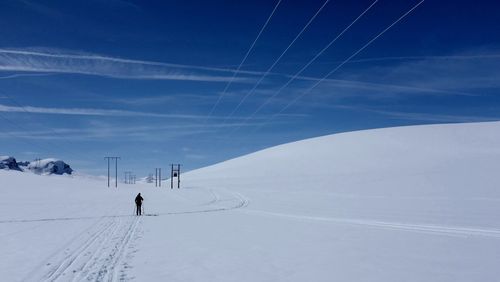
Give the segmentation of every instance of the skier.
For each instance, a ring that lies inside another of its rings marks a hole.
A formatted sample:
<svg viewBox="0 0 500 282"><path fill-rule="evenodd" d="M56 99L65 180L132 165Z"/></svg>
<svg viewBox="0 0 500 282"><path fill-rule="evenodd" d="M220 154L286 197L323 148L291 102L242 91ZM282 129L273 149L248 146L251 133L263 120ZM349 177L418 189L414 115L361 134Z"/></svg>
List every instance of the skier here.
<svg viewBox="0 0 500 282"><path fill-rule="evenodd" d="M136 215L142 215L142 213L141 209L142 203L144 199L142 197L140 193L136 196L135 200L136 208Z"/></svg>

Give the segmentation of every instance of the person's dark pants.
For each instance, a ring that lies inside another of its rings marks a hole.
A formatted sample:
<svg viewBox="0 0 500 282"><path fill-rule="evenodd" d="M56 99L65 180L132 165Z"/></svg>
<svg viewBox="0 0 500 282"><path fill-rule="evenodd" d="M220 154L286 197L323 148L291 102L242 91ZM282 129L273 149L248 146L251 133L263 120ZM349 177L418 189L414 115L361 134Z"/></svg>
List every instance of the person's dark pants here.
<svg viewBox="0 0 500 282"><path fill-rule="evenodd" d="M136 215L142 215L141 205L136 205Z"/></svg>

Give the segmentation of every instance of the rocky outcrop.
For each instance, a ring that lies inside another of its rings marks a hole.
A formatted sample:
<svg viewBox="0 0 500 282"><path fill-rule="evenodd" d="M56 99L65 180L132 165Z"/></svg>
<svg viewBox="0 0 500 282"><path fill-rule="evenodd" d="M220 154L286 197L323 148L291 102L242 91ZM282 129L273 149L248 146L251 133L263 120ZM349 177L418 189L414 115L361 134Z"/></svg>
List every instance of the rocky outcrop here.
<svg viewBox="0 0 500 282"><path fill-rule="evenodd" d="M23 170L19 167L15 158L10 156L0 156L0 169L9 170L14 170L21 171Z"/></svg>
<svg viewBox="0 0 500 282"><path fill-rule="evenodd" d="M51 159L45 159L36 161L32 161L27 167L29 170L37 174L54 174L59 175L68 174L72 174L73 170L68 164L61 160L55 159L49 158Z"/></svg>

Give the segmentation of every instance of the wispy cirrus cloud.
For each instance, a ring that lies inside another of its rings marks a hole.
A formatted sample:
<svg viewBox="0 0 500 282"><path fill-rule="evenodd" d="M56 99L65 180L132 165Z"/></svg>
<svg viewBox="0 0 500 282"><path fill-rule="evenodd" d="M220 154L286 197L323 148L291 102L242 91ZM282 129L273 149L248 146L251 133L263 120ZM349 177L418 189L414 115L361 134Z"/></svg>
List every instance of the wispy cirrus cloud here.
<svg viewBox="0 0 500 282"><path fill-rule="evenodd" d="M500 117L473 116L469 115L462 115L458 114L456 115L446 114L424 113L412 112L390 111L374 110L370 110L371 112L396 118L403 119L419 121L434 122L447 122L455 123L472 122L481 122L496 121L500 120Z"/></svg>
<svg viewBox="0 0 500 282"><path fill-rule="evenodd" d="M500 54L496 53L487 53L481 54L468 54L446 55L438 55L416 56L399 56L377 57L372 57L356 59L349 61L348 64L363 63L379 62L402 61L411 61L434 60L440 60L444 61L449 60L469 60L492 59L500 59ZM343 61L328 61L326 62L322 62L319 64L338 64Z"/></svg>
<svg viewBox="0 0 500 282"><path fill-rule="evenodd" d="M372 64L354 72L345 73L342 79L351 80L371 81L381 85L387 84L392 85L402 85L410 91L412 87L418 92L428 92L456 94L469 94L478 89L492 88L496 88L500 87L500 70L497 65L500 61L500 56L495 48L494 50L484 50L470 51L466 53L451 54L447 56L425 56L378 58L364 59L359 61L372 62L390 60L395 60L394 64Z"/></svg>
<svg viewBox="0 0 500 282"><path fill-rule="evenodd" d="M496 50L485 50L473 51L445 56L418 56L362 59L359 61L370 62L368 66L349 68L336 76L326 79L317 87L311 91L311 97L323 99L332 102L356 97L372 100L402 99L419 96L461 96L465 98L475 99L484 95L492 90L500 89L500 70L498 66L500 56ZM308 87L302 83L295 87L296 92L304 91ZM383 61L387 60L394 61L389 64L376 64L378 60ZM315 77L302 77L302 80L318 81Z"/></svg>
<svg viewBox="0 0 500 282"><path fill-rule="evenodd" d="M177 94L173 95L166 95L150 96L146 96L127 98L112 98L107 100L111 102L127 105L151 105L179 103L180 102L198 105L199 104L208 104L217 98L215 95L193 94Z"/></svg>
<svg viewBox="0 0 500 282"><path fill-rule="evenodd" d="M227 74L235 72L232 70L218 68L156 62L126 59L92 54L71 54L58 52L54 52L12 49L0 49L0 71L40 73L56 73L79 74L99 76L122 79L159 80L178 80L193 81L216 82L226 82L231 80L232 76ZM240 71L238 76L234 81L238 83L247 83L253 81L254 72Z"/></svg>
<svg viewBox="0 0 500 282"><path fill-rule="evenodd" d="M5 131L9 134L0 134L0 139L5 139L18 138L40 140L57 140L62 139L74 141L91 140L115 140L114 138L122 139L125 134L128 140L155 141L171 139L185 136L218 134L219 130L240 126L250 127L258 125L259 121L252 123L243 124L239 123L229 124L225 124L221 122L215 122L204 124L191 120L187 120L182 122L158 123L158 122L146 125L140 124L130 125L124 126L120 123L115 122L91 121L87 124L76 128L41 128L37 125L32 128L17 128L14 130Z"/></svg>
<svg viewBox="0 0 500 282"><path fill-rule="evenodd" d="M0 79L9 79L23 77L32 77L43 76L47 76L54 75L51 73L17 73L15 74L3 76L0 76Z"/></svg>
<svg viewBox="0 0 500 282"><path fill-rule="evenodd" d="M327 89L347 89L366 90L365 94L375 92L385 92L386 94L393 93L414 93L434 95L447 95L470 96L477 96L477 94L463 91L434 88L428 88L423 86L413 85L403 85L388 83L381 83L366 81L355 80L337 79L325 79L320 87L315 92L325 91ZM302 77L303 80L317 81L317 78L311 77ZM339 96L344 96L346 95L353 96L353 93L343 91Z"/></svg>
<svg viewBox="0 0 500 282"><path fill-rule="evenodd" d="M26 8L37 13L50 17L61 17L63 14L59 11L44 4L39 3L39 2L27 0L18 0L20 1L16 1L13 3L18 3L25 7Z"/></svg>
<svg viewBox="0 0 500 282"><path fill-rule="evenodd" d="M64 115L87 116L96 116L119 117L145 117L158 118L175 119L196 121L205 118L205 115L189 114L158 113L143 112L117 109L105 109L83 108L60 108L46 107L24 106L13 106L2 104L0 104L0 112L36 114ZM235 121L231 126L233 126L245 118L243 117L235 116L230 118ZM225 119L225 116L214 116L210 119L215 122ZM206 126L215 127L225 126L224 124L211 123ZM303 114L290 114L289 116L303 117ZM265 118L259 116L258 120ZM197 124L196 126L201 126ZM200 127L205 127L204 125Z"/></svg>
<svg viewBox="0 0 500 282"><path fill-rule="evenodd" d="M379 109L374 107L363 106L357 105L335 104L328 105L323 103L316 103L310 105L319 108L321 107L330 109L347 110L359 112L363 112L386 116L397 119L408 120L423 122L452 123L477 122L500 121L500 115L495 116L479 115L467 115L458 113L456 114L432 113L428 112L412 112L404 111Z"/></svg>
<svg viewBox="0 0 500 282"><path fill-rule="evenodd" d="M166 118L189 119L198 119L202 117L198 115L180 114L169 114L153 113L133 111L113 109L103 109L81 108L53 108L49 107L19 106L12 106L0 104L0 112L10 112L40 114L48 114L69 115L92 116L113 116L117 117L121 116L136 117L147 117Z"/></svg>

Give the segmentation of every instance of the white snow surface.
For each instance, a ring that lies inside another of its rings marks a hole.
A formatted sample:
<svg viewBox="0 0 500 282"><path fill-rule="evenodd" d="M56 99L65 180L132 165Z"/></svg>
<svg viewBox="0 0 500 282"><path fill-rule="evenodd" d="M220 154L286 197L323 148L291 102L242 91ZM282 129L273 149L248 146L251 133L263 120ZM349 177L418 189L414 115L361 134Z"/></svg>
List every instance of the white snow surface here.
<svg viewBox="0 0 500 282"><path fill-rule="evenodd" d="M324 281L500 281L500 122L402 127L343 133L305 140L271 148L182 175L181 189L170 189L168 181L160 189L145 183L108 188L105 181L75 176L45 176L0 170L0 238L2 242L0 265L1 281ZM143 195L146 216L134 217L134 197L139 191Z"/></svg>

